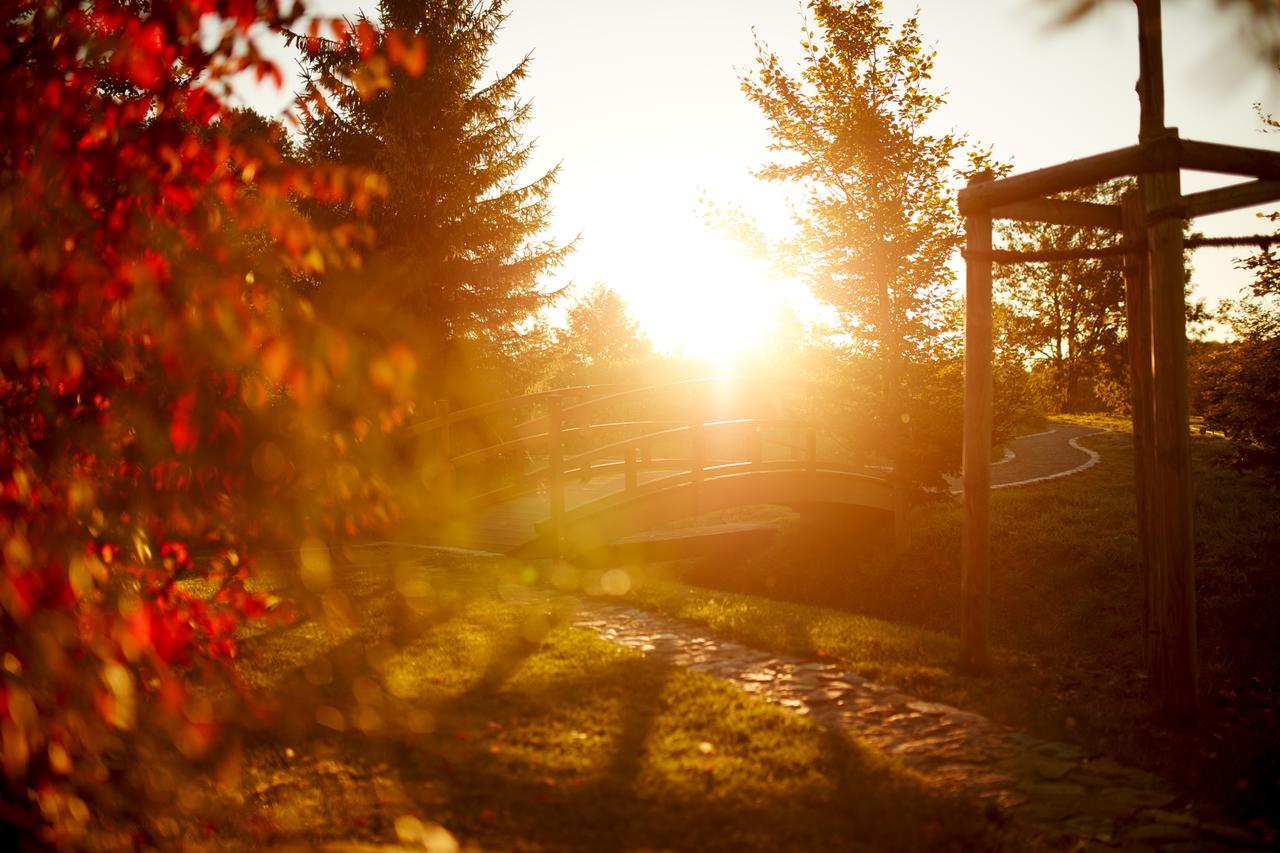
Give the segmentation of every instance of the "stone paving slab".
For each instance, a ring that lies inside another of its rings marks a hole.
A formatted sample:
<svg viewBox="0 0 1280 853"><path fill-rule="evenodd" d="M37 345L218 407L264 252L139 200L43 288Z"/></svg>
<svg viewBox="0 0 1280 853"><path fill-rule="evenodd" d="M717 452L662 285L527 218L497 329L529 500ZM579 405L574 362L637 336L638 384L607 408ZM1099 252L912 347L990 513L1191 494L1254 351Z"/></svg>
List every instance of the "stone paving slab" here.
<svg viewBox="0 0 1280 853"><path fill-rule="evenodd" d="M1076 745L1042 740L948 705L915 699L890 686L872 683L831 663L764 651L721 639L704 626L619 605L586 600L573 623L612 642L677 666L726 679L746 692L851 735L895 757L933 783L973 794L1018 828L1064 849L1118 849L1138 851L1210 851L1270 849L1249 829L1208 822L1176 807L1176 797L1154 775L1101 756L1089 756Z"/></svg>

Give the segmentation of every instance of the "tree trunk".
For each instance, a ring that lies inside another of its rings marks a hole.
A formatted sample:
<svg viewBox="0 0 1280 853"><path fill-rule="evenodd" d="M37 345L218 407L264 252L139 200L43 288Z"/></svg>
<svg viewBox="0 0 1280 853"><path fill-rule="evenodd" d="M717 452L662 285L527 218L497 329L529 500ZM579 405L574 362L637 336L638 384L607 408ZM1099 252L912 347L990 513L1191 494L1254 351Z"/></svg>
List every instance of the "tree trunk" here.
<svg viewBox="0 0 1280 853"><path fill-rule="evenodd" d="M893 314L892 296L886 277L882 277L879 289L879 325L882 366L882 418L888 438L890 459L893 468L892 479L893 488L895 549L901 554L909 543L908 531L909 493L907 475L907 448L902 386L901 346Z"/></svg>

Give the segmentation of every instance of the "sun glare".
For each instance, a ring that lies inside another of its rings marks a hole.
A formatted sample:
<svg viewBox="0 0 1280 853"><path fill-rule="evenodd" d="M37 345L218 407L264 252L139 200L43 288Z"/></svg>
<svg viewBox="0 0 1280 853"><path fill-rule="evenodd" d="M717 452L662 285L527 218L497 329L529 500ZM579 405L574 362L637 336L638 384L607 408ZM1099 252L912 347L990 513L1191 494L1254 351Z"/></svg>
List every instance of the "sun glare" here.
<svg viewBox="0 0 1280 853"><path fill-rule="evenodd" d="M760 261L751 258L735 246L706 232L660 260L666 269L649 276L650 285L640 292L628 294L637 321L659 350L728 365L744 352L768 344L778 329L780 318L788 307L795 309L798 293L804 289L795 282L771 277Z"/></svg>

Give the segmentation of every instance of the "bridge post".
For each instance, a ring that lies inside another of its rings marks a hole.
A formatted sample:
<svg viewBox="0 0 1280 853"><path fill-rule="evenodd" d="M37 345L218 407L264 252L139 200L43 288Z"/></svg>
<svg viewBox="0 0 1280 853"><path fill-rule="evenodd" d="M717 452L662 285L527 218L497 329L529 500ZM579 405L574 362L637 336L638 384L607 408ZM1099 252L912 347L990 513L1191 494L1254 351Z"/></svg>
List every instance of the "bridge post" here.
<svg viewBox="0 0 1280 853"><path fill-rule="evenodd" d="M818 403L816 395L810 394L808 401L808 417L805 429L805 437L804 458L806 470L811 473L816 472L817 468L818 451L817 447L818 437L817 429L818 417Z"/></svg>
<svg viewBox="0 0 1280 853"><path fill-rule="evenodd" d="M443 481L447 490L452 491L454 484L454 467L451 461L451 440L449 424L445 423L440 428L438 432L437 445ZM444 419L449 413L450 407L449 400L436 400L433 405L433 414L436 419Z"/></svg>
<svg viewBox="0 0 1280 853"><path fill-rule="evenodd" d="M965 389L963 455L963 489L964 523L961 607L961 663L970 669L982 670L988 667L990 576L990 467L993 387L992 240L992 219L990 211L984 210L965 216L966 245L965 340ZM970 178L969 185L994 180L989 171Z"/></svg>
<svg viewBox="0 0 1280 853"><path fill-rule="evenodd" d="M440 448L442 456L447 460L451 454L450 427L447 423L442 425L439 431L440 439ZM434 403L434 417L438 419L443 419L449 414L450 406L448 399L444 400L436 400Z"/></svg>
<svg viewBox="0 0 1280 853"><path fill-rule="evenodd" d="M692 480L695 497L695 502L701 512L702 492L701 488L706 464L706 446L702 410L695 402L694 413L691 422L692 459L693 463Z"/></svg>
<svg viewBox="0 0 1280 853"><path fill-rule="evenodd" d="M635 445L629 445L625 452L625 467L624 490L627 492L632 492L636 490L638 484L637 467L637 453Z"/></svg>
<svg viewBox="0 0 1280 853"><path fill-rule="evenodd" d="M558 559L563 556L563 544L565 507L564 452L562 434L562 402L559 396L550 396L548 400L548 437L549 479L549 516L552 539L552 549L554 557Z"/></svg>
<svg viewBox="0 0 1280 853"><path fill-rule="evenodd" d="M811 421L806 429L805 461L804 465L808 480L807 488L812 491L816 490L817 476L817 431L815 423Z"/></svg>

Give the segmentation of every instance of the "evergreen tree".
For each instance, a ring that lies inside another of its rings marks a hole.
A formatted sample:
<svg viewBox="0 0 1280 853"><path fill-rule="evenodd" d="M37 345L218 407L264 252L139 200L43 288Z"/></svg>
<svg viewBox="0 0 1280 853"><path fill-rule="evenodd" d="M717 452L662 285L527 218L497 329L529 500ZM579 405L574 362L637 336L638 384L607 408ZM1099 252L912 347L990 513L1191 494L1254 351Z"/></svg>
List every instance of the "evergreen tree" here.
<svg viewBox="0 0 1280 853"><path fill-rule="evenodd" d="M371 167L386 176L390 196L370 213L378 243L363 272L317 295L318 304L381 335L391 330L416 343L437 368L431 372L438 380L448 376L450 366L480 359L479 352L509 350L521 324L554 299L540 281L562 262L569 249L546 238L551 212L549 195L558 174L555 168L526 181L534 145L522 135L531 115L529 102L520 100L517 89L529 72L530 57L488 81L489 53L507 16L505 0L381 0L376 23L362 17L355 28L360 37L347 43L298 34L293 40L303 48L307 95L325 94L332 109L312 111L303 122L303 154L313 161L334 161ZM366 65L354 76L341 72L375 45L397 52L398 44L386 44L386 30L416 34L427 44L421 76Z"/></svg>
<svg viewBox="0 0 1280 853"><path fill-rule="evenodd" d="M895 30L884 23L881 0L809 0L799 70L788 71L775 53L757 41L757 67L742 80L745 93L766 117L776 158L756 173L761 179L789 183L802 193L795 241L785 248L791 264L808 282L816 295L838 309L858 360L869 360L878 367L878 433L889 441L895 469L910 480L934 480L939 472L923 469L925 455L911 452L910 412L931 385L914 375L940 358L953 330L946 307L952 296L953 274L946 261L957 244L958 226L953 187L953 160L966 148L957 134L930 132L929 125L944 99L927 88L935 55L924 45L915 15Z"/></svg>

